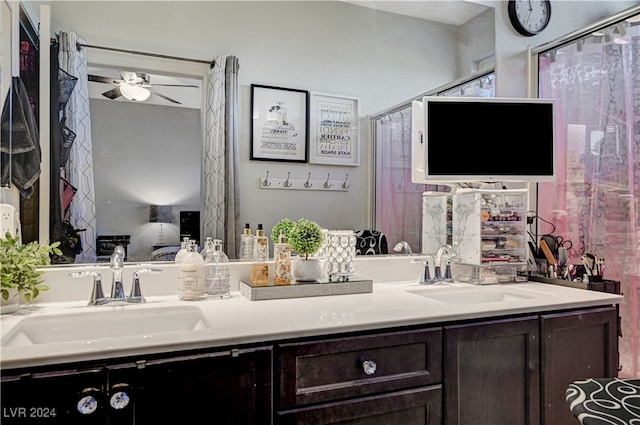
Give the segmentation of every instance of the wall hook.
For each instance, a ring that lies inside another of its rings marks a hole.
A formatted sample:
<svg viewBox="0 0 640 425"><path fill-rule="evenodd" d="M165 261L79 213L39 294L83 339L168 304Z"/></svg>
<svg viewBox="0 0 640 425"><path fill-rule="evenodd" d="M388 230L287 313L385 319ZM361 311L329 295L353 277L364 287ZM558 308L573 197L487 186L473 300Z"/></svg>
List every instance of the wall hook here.
<svg viewBox="0 0 640 425"><path fill-rule="evenodd" d="M312 187L312 183L311 185L310 180L311 173L309 171L307 180L304 184L304 187L307 188L308 188Z"/></svg>
<svg viewBox="0 0 640 425"><path fill-rule="evenodd" d="M345 180L342 184L342 188L345 189L349 189L350 185L348 182L349 176L347 173L346 176Z"/></svg>
<svg viewBox="0 0 640 425"><path fill-rule="evenodd" d="M268 172L267 170L265 179L261 183L263 187L267 187L271 186L271 182L268 181L269 171Z"/></svg>
<svg viewBox="0 0 640 425"><path fill-rule="evenodd" d="M330 173L327 174L327 179L323 185L324 188L327 189L333 186L329 183Z"/></svg>
<svg viewBox="0 0 640 425"><path fill-rule="evenodd" d="M292 186L292 184L293 183L289 182L290 172L288 172L287 178L284 183L283 181L283 186L287 188Z"/></svg>

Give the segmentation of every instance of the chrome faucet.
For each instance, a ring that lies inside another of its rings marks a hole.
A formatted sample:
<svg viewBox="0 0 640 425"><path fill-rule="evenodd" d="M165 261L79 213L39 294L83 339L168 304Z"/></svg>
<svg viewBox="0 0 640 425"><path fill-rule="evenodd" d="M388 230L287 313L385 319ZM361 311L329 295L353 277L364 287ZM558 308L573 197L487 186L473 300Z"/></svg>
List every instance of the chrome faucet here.
<svg viewBox="0 0 640 425"><path fill-rule="evenodd" d="M126 301L122 279L122 273L124 262L125 253L124 249L121 245L115 246L115 248L110 258L110 268L112 272L112 284L109 302L119 301Z"/></svg>
<svg viewBox="0 0 640 425"><path fill-rule="evenodd" d="M393 247L393 251L400 252L404 249L406 254L411 255L413 254L410 246L408 242L401 240Z"/></svg>
<svg viewBox="0 0 640 425"><path fill-rule="evenodd" d="M458 256L454 249L451 245L447 244L442 244L439 248L436 255L435 261L434 276L434 280L437 281L453 282L452 272L451 271L451 259L457 258ZM444 277L442 275L442 261L445 254L449 257L446 260Z"/></svg>

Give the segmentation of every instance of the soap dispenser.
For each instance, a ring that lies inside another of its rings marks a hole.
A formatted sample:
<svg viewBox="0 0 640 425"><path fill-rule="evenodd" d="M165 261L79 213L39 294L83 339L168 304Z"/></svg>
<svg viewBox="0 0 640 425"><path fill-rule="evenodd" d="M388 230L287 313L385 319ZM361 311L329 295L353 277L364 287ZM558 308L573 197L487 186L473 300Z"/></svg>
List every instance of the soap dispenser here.
<svg viewBox="0 0 640 425"><path fill-rule="evenodd" d="M254 237L249 223L246 223L243 232L240 236L240 260L244 260L249 261L253 260Z"/></svg>
<svg viewBox="0 0 640 425"><path fill-rule="evenodd" d="M187 251L181 259L179 263L178 276L179 280L178 285L178 298L182 300L198 300L204 296L204 279L203 272L204 260L198 250L195 240L190 240Z"/></svg>
<svg viewBox="0 0 640 425"><path fill-rule="evenodd" d="M250 278L251 284L259 286L266 286L269 282L269 271L267 262L269 257L269 246L268 239L262 226L262 224L258 224L254 240L253 255L253 261Z"/></svg>
<svg viewBox="0 0 640 425"><path fill-rule="evenodd" d="M174 258L174 262L176 263L180 263L185 254L187 253L189 245L190 240L189 237L184 237L181 243L181 247L180 249L176 254Z"/></svg>
<svg viewBox="0 0 640 425"><path fill-rule="evenodd" d="M230 284L229 261L228 257L222 249L222 241L215 238L212 242L212 249L205 258L205 294L222 298L230 296Z"/></svg>
<svg viewBox="0 0 640 425"><path fill-rule="evenodd" d="M274 285L287 285L291 283L291 248L287 241L284 230L281 230L278 239L278 243L274 244Z"/></svg>

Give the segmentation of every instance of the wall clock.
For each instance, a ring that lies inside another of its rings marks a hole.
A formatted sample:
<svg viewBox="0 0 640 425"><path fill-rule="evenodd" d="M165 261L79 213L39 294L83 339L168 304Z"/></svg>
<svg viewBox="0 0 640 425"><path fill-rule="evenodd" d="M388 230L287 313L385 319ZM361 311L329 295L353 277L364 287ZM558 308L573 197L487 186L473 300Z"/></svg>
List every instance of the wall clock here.
<svg viewBox="0 0 640 425"><path fill-rule="evenodd" d="M525 36L533 36L538 34L544 30L550 22L551 10L550 0L508 0L508 13L509 19L515 30L519 33Z"/></svg>

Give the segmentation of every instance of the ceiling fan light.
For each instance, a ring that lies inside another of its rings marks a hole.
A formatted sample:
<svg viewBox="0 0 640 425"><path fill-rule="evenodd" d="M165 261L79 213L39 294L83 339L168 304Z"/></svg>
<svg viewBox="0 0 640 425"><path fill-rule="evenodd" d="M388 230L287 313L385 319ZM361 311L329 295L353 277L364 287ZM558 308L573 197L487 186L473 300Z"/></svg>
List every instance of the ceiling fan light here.
<svg viewBox="0 0 640 425"><path fill-rule="evenodd" d="M133 101L145 101L150 98L151 93L147 89L133 85L121 85L120 90L123 96L127 99Z"/></svg>

